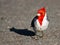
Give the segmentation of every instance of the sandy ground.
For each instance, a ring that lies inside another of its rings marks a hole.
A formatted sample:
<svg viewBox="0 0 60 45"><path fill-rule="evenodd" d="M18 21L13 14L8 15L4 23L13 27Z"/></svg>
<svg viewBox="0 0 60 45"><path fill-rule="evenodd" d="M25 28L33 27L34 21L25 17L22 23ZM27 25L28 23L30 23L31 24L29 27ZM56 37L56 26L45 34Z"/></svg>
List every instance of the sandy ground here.
<svg viewBox="0 0 60 45"><path fill-rule="evenodd" d="M0 0L0 45L60 45L60 0ZM42 6L46 7L47 12L50 23L48 28L45 32L44 30L44 37L43 38L39 38L39 40L35 40L30 37L35 35L34 34L34 33L32 28L30 28L31 20L32 20L35 15L36 17L36 13L39 8L44 7Z"/></svg>

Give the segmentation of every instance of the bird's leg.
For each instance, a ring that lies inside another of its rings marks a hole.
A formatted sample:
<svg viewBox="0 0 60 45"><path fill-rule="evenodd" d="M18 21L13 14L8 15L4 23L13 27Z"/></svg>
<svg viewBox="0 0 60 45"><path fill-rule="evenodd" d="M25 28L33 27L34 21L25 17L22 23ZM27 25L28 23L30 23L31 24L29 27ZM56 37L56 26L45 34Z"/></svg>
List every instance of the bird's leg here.
<svg viewBox="0 0 60 45"><path fill-rule="evenodd" d="M33 39L38 40L39 38L43 38L43 34L44 36L43 31L39 31L39 30L35 32L36 35L35 36L31 36Z"/></svg>
<svg viewBox="0 0 60 45"><path fill-rule="evenodd" d="M37 40L38 40L38 38L35 34L35 36L31 36L32 39Z"/></svg>
<svg viewBox="0 0 60 45"><path fill-rule="evenodd" d="M36 29L35 31L35 36L31 36L32 38L33 39L38 40L38 36L36 35L37 33Z"/></svg>
<svg viewBox="0 0 60 45"><path fill-rule="evenodd" d="M43 31L39 31L39 29L36 33L36 34L39 38L43 38Z"/></svg>

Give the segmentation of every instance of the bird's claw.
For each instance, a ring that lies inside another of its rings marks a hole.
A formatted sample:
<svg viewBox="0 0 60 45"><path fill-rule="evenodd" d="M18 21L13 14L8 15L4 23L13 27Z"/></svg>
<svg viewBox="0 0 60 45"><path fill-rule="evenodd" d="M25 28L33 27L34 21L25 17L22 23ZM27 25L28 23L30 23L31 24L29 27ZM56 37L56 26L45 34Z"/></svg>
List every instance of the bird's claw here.
<svg viewBox="0 0 60 45"><path fill-rule="evenodd" d="M36 34L39 38L43 38L44 34L43 35L43 31L39 31L41 32L37 32Z"/></svg>
<svg viewBox="0 0 60 45"><path fill-rule="evenodd" d="M38 36L31 36L32 39L37 40L38 40Z"/></svg>

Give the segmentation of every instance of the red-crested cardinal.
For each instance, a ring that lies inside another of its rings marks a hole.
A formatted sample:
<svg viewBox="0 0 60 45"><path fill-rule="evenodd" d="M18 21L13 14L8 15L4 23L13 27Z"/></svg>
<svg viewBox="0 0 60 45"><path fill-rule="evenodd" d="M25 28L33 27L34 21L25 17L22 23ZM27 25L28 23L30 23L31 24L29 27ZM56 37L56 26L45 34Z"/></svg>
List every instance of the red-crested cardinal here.
<svg viewBox="0 0 60 45"><path fill-rule="evenodd" d="M36 34L37 35L41 37L43 37L43 29L44 30L46 30L48 26L49 22L47 18L47 13L45 8L44 7L40 9L37 11L37 14L33 19L31 23L31 28L32 26ZM41 31L42 33L40 33Z"/></svg>

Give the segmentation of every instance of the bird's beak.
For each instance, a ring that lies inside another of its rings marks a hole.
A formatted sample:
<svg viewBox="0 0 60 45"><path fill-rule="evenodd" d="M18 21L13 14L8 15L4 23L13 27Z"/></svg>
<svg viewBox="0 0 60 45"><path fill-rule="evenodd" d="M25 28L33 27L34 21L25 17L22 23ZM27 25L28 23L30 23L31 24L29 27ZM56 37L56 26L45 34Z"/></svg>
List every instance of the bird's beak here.
<svg viewBox="0 0 60 45"><path fill-rule="evenodd" d="M37 15L38 16L40 16L39 12Z"/></svg>

